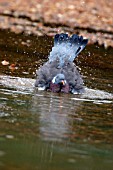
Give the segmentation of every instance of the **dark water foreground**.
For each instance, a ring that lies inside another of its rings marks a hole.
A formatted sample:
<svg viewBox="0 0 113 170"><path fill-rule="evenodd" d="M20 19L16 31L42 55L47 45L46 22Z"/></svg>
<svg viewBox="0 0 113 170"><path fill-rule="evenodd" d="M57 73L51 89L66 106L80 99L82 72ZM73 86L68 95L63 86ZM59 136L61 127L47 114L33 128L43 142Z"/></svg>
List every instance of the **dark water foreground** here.
<svg viewBox="0 0 113 170"><path fill-rule="evenodd" d="M46 92L38 92L34 87L35 70L41 64L47 60L48 53L51 49L52 43L52 38L44 36L39 38L22 35L16 35L11 33L0 31L0 170L77 170L113 170L113 76L112 61L113 53L112 49L105 50L96 45L87 47L83 54L78 58L77 63L81 67L81 71L84 77L84 82L87 87L85 95L58 94ZM1 64L2 60L7 60L10 64L5 66Z"/></svg>

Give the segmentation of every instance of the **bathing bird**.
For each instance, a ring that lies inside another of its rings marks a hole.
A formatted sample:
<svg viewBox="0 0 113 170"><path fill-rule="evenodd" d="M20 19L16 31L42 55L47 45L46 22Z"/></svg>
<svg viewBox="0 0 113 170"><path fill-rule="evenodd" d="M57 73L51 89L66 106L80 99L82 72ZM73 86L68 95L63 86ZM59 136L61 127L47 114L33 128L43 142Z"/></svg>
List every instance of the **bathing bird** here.
<svg viewBox="0 0 113 170"><path fill-rule="evenodd" d="M36 78L35 87L37 87L39 91L40 90L44 90L60 93L58 92L68 93L79 94L84 93L83 79L75 63L74 62L75 59L82 50L84 49L88 42L88 39L87 39L82 36L78 36L77 34L73 34L72 36L67 35L69 34L62 33L60 34L56 34L54 37L54 45L48 57L48 61L41 66L36 72Z"/></svg>

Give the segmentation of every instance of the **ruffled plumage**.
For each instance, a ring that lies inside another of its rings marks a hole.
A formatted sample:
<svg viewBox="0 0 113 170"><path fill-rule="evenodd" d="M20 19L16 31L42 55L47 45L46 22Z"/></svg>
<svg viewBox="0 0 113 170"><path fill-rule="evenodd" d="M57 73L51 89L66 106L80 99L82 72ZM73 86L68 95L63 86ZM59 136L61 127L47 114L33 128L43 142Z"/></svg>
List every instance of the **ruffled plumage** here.
<svg viewBox="0 0 113 170"><path fill-rule="evenodd" d="M56 90L52 88L51 87L52 79L57 75L60 74L60 73L64 75L69 88L62 87L62 89L58 90L58 92L62 91L68 93L66 92L77 93L81 93L84 91L83 82L82 78L76 66L73 62L74 60L78 55L85 47L88 42L88 40L83 38L82 36L79 36L75 34L70 37L69 38L68 34L63 34L56 34L54 38L54 48L53 46L51 53L50 51L49 59L46 63L37 70L36 75L37 73L37 78L35 83L35 87L41 87L46 90L48 90L48 89L54 92ZM58 88L61 88L58 83L57 89ZM53 88L54 86L54 85L52 86Z"/></svg>

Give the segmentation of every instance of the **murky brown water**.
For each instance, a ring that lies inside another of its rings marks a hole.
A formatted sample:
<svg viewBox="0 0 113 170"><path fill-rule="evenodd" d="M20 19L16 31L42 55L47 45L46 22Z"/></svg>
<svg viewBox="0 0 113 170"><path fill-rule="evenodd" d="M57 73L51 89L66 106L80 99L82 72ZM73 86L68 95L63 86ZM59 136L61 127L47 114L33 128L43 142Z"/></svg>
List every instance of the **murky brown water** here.
<svg viewBox="0 0 113 170"><path fill-rule="evenodd" d="M47 92L38 92L34 87L35 69L41 64L47 60L47 56L52 47L52 38L44 37L37 38L32 36L18 35L11 33L0 31L0 38L0 170L16 170L20 169L25 170L61 170L113 170L113 93L113 70L111 65L113 61L112 57L113 52L111 49L105 50L96 45L87 47L85 51L78 59L78 63L81 69L86 87L86 93L83 95L59 94ZM1 61L6 60L10 63L8 66L3 66L1 62ZM15 64L15 70L8 67L12 64Z"/></svg>

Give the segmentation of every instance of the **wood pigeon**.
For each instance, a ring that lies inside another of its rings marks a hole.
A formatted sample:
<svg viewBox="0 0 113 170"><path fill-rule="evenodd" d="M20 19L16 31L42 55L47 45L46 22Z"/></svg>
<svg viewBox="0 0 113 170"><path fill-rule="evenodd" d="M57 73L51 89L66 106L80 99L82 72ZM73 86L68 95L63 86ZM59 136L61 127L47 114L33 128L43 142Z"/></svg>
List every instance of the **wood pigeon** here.
<svg viewBox="0 0 113 170"><path fill-rule="evenodd" d="M38 90L45 90L55 92L71 93L76 94L80 94L84 92L83 80L78 70L76 65L73 62L74 60L83 49L84 49L88 42L88 39L83 38L83 36L79 36L75 34L74 34L71 36L67 35L69 34L62 33L60 34L56 34L54 38L54 46L52 47L52 51L50 52L49 59L47 62L36 71L37 79L36 77L35 87L38 87Z"/></svg>

